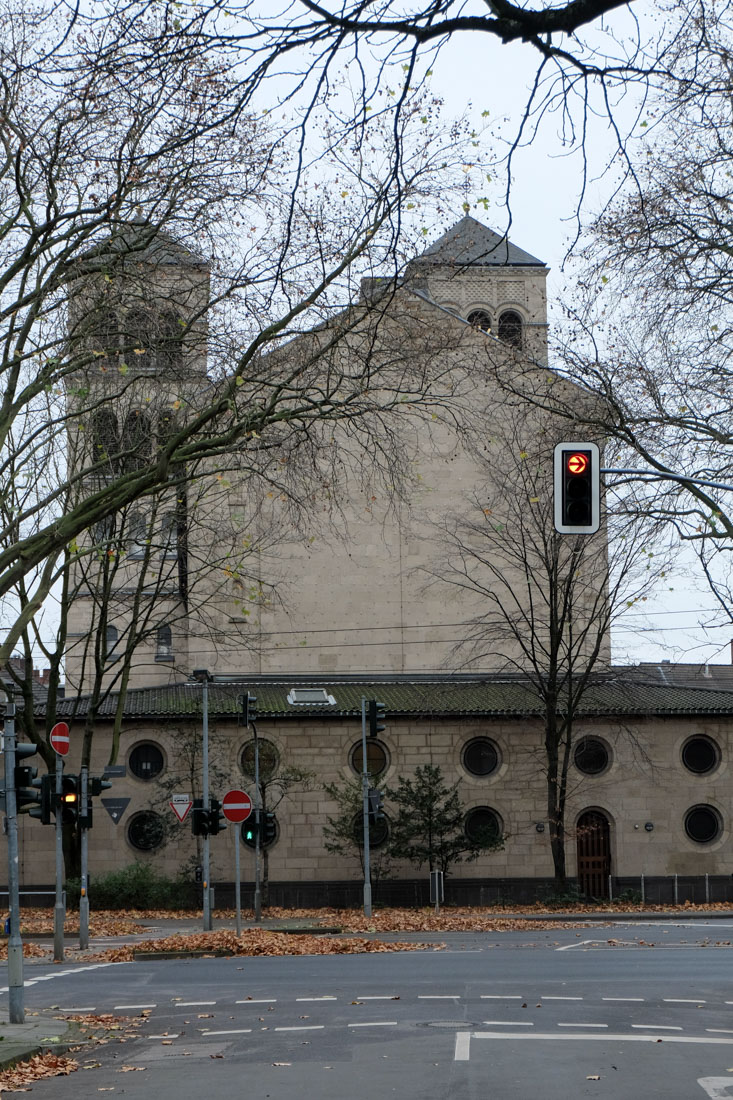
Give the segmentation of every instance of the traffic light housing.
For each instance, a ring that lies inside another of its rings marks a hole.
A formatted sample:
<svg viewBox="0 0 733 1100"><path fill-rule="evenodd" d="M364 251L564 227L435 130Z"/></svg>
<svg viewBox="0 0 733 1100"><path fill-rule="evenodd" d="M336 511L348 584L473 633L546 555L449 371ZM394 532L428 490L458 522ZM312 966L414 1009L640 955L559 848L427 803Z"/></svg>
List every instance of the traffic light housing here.
<svg viewBox="0 0 733 1100"><path fill-rule="evenodd" d="M264 817L262 835L262 842L265 847L274 842L277 836L277 824L274 812L265 812Z"/></svg>
<svg viewBox="0 0 733 1100"><path fill-rule="evenodd" d="M368 700L368 736L375 737L380 733L384 731L386 727L384 723L386 712L385 704L376 700Z"/></svg>
<svg viewBox="0 0 733 1100"><path fill-rule="evenodd" d="M383 791L375 788L370 788L368 792L368 808L370 824L376 824L384 819L383 795Z"/></svg>
<svg viewBox="0 0 733 1100"><path fill-rule="evenodd" d="M253 848L256 846L257 834L259 826L258 818L259 812L255 810L246 821L242 824L241 831L242 840L248 846Z"/></svg>
<svg viewBox="0 0 733 1100"><path fill-rule="evenodd" d="M30 807L39 805L41 801L41 793L38 783L34 784L39 770L31 766L17 763L17 761L30 757L36 754L38 750L36 745L29 743L18 743L15 747L16 764L14 770L14 785L16 797L16 812L30 812Z"/></svg>
<svg viewBox="0 0 733 1100"><path fill-rule="evenodd" d="M208 810L204 809L203 799L199 798L193 800L191 815L192 834L195 836L208 836L209 832L209 817Z"/></svg>
<svg viewBox="0 0 733 1100"><path fill-rule="evenodd" d="M75 825L79 819L80 804L79 785L79 777L75 775L70 775L64 774L62 777L62 792L60 797L61 805L62 823L65 825Z"/></svg>
<svg viewBox="0 0 733 1100"><path fill-rule="evenodd" d="M561 442L554 449L554 526L559 533L578 534L592 534L598 531L600 526L600 454L598 446L591 442Z"/></svg>
<svg viewBox="0 0 733 1100"><path fill-rule="evenodd" d="M247 692L241 697L242 711L242 723L245 727L249 726L251 722L253 722L257 715L257 697L249 692Z"/></svg>
<svg viewBox="0 0 733 1100"><path fill-rule="evenodd" d="M40 820L42 825L48 825L52 823L52 816L56 813L55 798L55 774L46 774L32 781L32 786L40 790L40 797L37 805L31 807L28 811L30 817Z"/></svg>
<svg viewBox="0 0 733 1100"><path fill-rule="evenodd" d="M112 782L101 777L90 777L88 781L90 795L94 797L101 795L102 791L112 788Z"/></svg>
<svg viewBox="0 0 733 1100"><path fill-rule="evenodd" d="M221 810L221 801L211 797L208 819L208 833L212 836L217 835L222 829L226 827L226 819Z"/></svg>

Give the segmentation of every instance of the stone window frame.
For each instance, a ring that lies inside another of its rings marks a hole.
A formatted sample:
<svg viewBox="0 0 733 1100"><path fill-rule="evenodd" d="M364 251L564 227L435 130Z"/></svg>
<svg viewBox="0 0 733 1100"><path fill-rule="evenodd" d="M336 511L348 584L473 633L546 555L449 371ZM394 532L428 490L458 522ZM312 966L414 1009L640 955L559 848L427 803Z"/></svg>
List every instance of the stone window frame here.
<svg viewBox="0 0 733 1100"><path fill-rule="evenodd" d="M573 749L572 758L573 765L578 772L586 778L591 779L595 779L607 775L613 766L614 762L614 757L611 745L604 736L594 733L588 733L580 736L577 740ZM606 763L601 769L594 771L587 770L579 766L576 760L576 757L584 741L590 741L598 743L604 749L606 756Z"/></svg>
<svg viewBox="0 0 733 1100"><path fill-rule="evenodd" d="M474 733L463 744L460 754L460 762L463 769L472 781L490 781L495 779L502 770L505 760L504 753L497 739L485 733ZM494 748L496 755L496 763L490 772L478 773L469 768L466 763L466 754L471 746L482 741L486 741Z"/></svg>
<svg viewBox="0 0 733 1100"><path fill-rule="evenodd" d="M687 774L698 777L708 777L718 770L722 761L722 752L719 744L711 735L700 733L695 733L685 738L680 748L680 761ZM703 770L692 768L685 760L685 751L694 741L701 741L712 747L715 759L711 766Z"/></svg>
<svg viewBox="0 0 733 1100"><path fill-rule="evenodd" d="M127 753L127 769L131 776L136 780L143 783L150 783L165 773L167 766L167 757L164 749L158 742L152 738L143 738L131 745ZM136 750L147 747L152 748L160 754L161 760L161 767L149 776L138 774L131 763L131 759Z"/></svg>
<svg viewBox="0 0 733 1100"><path fill-rule="evenodd" d="M683 819L683 827L685 838L698 848L704 847L708 848L723 840L725 833L725 820L719 808L709 802L692 804L685 812ZM716 820L716 834L706 839L699 839L690 834L688 824L690 816L697 811L707 811Z"/></svg>

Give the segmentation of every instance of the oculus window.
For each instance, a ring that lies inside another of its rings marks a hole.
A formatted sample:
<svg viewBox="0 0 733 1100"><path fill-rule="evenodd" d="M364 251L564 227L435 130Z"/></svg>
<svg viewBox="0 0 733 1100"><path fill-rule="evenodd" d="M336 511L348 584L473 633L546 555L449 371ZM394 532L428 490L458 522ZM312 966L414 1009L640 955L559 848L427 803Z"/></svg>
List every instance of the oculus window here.
<svg viewBox="0 0 733 1100"><path fill-rule="evenodd" d="M495 772L500 763L500 753L495 743L487 737L477 737L468 742L463 751L463 764L466 770L474 776L483 777L490 775Z"/></svg>

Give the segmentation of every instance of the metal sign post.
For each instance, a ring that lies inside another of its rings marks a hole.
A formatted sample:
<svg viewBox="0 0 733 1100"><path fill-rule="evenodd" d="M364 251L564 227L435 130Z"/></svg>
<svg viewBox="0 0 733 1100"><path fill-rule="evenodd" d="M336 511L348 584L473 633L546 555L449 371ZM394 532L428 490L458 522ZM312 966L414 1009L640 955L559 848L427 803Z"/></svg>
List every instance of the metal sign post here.
<svg viewBox="0 0 733 1100"><path fill-rule="evenodd" d="M88 949L89 943L89 908L88 885L88 827L80 822L80 829L81 841L80 845L81 865L80 899L79 904L79 946L82 951ZM81 766L80 773L80 794L78 815L80 819L86 820L88 815L88 768L85 764Z"/></svg>
<svg viewBox="0 0 733 1100"><path fill-rule="evenodd" d="M241 908L241 880L240 861L241 823L248 819L252 811L252 801L246 793L236 788L227 792L222 798L222 812L227 820L237 824L235 847L235 897L236 919L236 932L239 937L242 931Z"/></svg>
<svg viewBox="0 0 733 1100"><path fill-rule="evenodd" d="M363 911L365 916L370 917L372 913L372 895L370 875L369 798L369 784L366 735L366 699L362 696L361 705L362 739L362 753L363 757L362 780L363 825L364 876L363 899Z"/></svg>
<svg viewBox="0 0 733 1100"><path fill-rule="evenodd" d="M55 798L55 895L54 918L54 962L60 962L64 961L64 935L65 913L64 878L63 847L62 797L63 781L63 756L56 752Z"/></svg>

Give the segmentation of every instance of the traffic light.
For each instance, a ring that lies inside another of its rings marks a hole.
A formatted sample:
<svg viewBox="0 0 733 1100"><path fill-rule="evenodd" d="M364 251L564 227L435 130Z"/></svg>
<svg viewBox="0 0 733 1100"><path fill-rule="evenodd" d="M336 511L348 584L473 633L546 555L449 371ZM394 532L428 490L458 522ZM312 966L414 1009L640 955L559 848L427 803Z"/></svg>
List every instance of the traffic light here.
<svg viewBox="0 0 733 1100"><path fill-rule="evenodd" d="M590 442L563 442L556 446L554 452L554 526L559 533L590 534L598 532L600 525L600 453L597 445Z"/></svg>
<svg viewBox="0 0 733 1100"><path fill-rule="evenodd" d="M242 824L241 831L242 840L248 846L252 848L256 847L258 828L259 830L259 811L255 810L246 821Z"/></svg>
<svg viewBox="0 0 733 1100"><path fill-rule="evenodd" d="M264 815L262 841L263 845L266 846L274 842L277 836L277 824L274 812L265 812Z"/></svg>
<svg viewBox="0 0 733 1100"><path fill-rule="evenodd" d="M192 834L195 836L208 836L209 832L209 816L208 811L204 809L203 799L199 798L193 800L191 815Z"/></svg>
<svg viewBox="0 0 733 1100"><path fill-rule="evenodd" d="M221 802L215 798L211 798L208 819L208 831L211 836L217 835L222 829L226 827L226 819L221 811Z"/></svg>
<svg viewBox="0 0 733 1100"><path fill-rule="evenodd" d="M249 692L247 692L241 697L242 713L242 723L246 728L257 717L257 697Z"/></svg>
<svg viewBox="0 0 733 1100"><path fill-rule="evenodd" d="M38 773L38 769L34 767L16 763L14 770L14 785L16 796L16 812L29 812L29 807L39 805L41 801L41 791L34 783ZM30 743L17 743L15 749L16 761L30 757L37 753L37 746Z"/></svg>
<svg viewBox="0 0 733 1100"><path fill-rule="evenodd" d="M79 818L79 777L75 775L71 775L63 774L62 779L61 808L62 818L63 825L73 825L77 823Z"/></svg>
<svg viewBox="0 0 733 1100"><path fill-rule="evenodd" d="M39 804L31 807L28 812L29 816L40 820L43 825L51 824L51 817L56 813L55 800L55 774L46 774L32 781L32 786L40 790Z"/></svg>
<svg viewBox="0 0 733 1100"><path fill-rule="evenodd" d="M102 791L111 788L112 784L111 782L100 777L90 777L88 781L90 795L94 797L101 795Z"/></svg>
<svg viewBox="0 0 733 1100"><path fill-rule="evenodd" d="M375 700L368 700L368 736L375 737L386 728L384 724L385 716L385 704Z"/></svg>
<svg viewBox="0 0 733 1100"><path fill-rule="evenodd" d="M370 788L368 792L368 808L370 824L376 824L384 819L383 797L383 793L380 789Z"/></svg>

